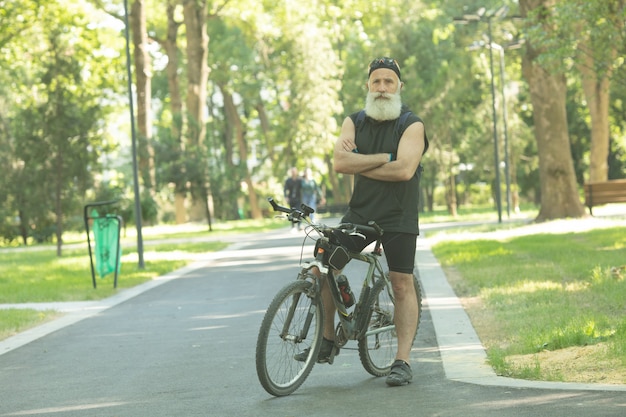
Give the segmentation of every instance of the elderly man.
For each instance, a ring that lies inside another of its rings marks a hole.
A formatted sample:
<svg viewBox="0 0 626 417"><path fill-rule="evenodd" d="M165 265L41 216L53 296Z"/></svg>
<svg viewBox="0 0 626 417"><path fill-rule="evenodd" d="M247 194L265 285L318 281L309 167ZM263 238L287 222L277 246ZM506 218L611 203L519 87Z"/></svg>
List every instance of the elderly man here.
<svg viewBox="0 0 626 417"><path fill-rule="evenodd" d="M401 93L404 86L397 61L386 56L372 61L368 67L367 94L364 112L356 112L345 118L334 149L334 167L337 173L354 174L354 190L349 203L349 209L341 221L360 224L373 220L384 229L383 245L395 297L395 322L398 340L396 359L386 380L389 386L407 385L411 380L410 353L417 329L419 309L417 302L413 276L417 237L419 233L418 219L419 180L421 171L420 162L429 145L423 121L402 104ZM334 306L332 302L325 302L324 340L320 356L331 353L334 334ZM324 300L331 300L327 284L323 290ZM371 242L360 242L353 250L361 250Z"/></svg>

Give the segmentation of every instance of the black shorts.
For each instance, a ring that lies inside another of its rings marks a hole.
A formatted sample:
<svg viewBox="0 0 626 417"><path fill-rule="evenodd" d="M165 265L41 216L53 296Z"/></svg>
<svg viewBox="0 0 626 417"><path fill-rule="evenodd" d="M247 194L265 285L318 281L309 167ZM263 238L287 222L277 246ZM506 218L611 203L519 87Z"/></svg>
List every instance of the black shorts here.
<svg viewBox="0 0 626 417"><path fill-rule="evenodd" d="M382 244L387 262L390 271L402 273L412 274L414 270L417 234L397 232L385 232L382 237ZM338 231L335 236L342 245L354 252L360 252L367 246L376 240L370 236L365 239L353 236L348 236Z"/></svg>

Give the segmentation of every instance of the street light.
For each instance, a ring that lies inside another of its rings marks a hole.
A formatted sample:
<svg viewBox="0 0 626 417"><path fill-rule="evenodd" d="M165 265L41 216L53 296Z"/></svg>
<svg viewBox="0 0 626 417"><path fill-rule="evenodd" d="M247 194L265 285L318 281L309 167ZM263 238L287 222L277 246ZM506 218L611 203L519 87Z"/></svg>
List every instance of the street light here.
<svg viewBox="0 0 626 417"><path fill-rule="evenodd" d="M505 92L505 49L519 49L525 41L520 40L509 44L508 45L502 46L494 42L490 42L490 49L494 48L500 51L500 71L501 85L502 105L504 140L505 164L506 200L507 198L507 216L510 217L510 212L512 203L511 200L511 188L510 167L509 146L507 122L507 112Z"/></svg>
<svg viewBox="0 0 626 417"><path fill-rule="evenodd" d="M502 108L504 142L504 151L506 192L506 196L507 218L510 218L511 197L510 186L509 148L508 140L507 117L506 102L505 93L504 48L500 45L494 42L489 42L489 50L495 49L499 50L500 56L500 76L501 86Z"/></svg>
<svg viewBox="0 0 626 417"><path fill-rule="evenodd" d="M143 270L145 266L144 262L141 214L141 207L139 191L139 185L137 159L137 150L135 128L133 100L132 87L131 61L130 56L129 36L128 1L124 0L124 16L125 30L127 71L129 98L130 110L131 132L132 153L134 188L135 212L135 219L137 235L138 268Z"/></svg>
<svg viewBox="0 0 626 417"><path fill-rule="evenodd" d="M510 219L510 214L512 205L511 196L511 187L510 166L509 145L507 121L508 120L507 111L505 89L505 50L516 49L520 48L524 43L524 39L521 39L503 46L491 41L490 45L489 45L482 41L474 42L467 50L474 50L485 47L498 50L500 55L500 75L501 85L502 107L504 146L504 150L506 194L507 215Z"/></svg>
<svg viewBox="0 0 626 417"><path fill-rule="evenodd" d="M489 48L490 69L491 81L492 109L494 153L495 177L496 187L495 185L496 203L498 214L498 222L502 223L501 185L499 161L499 151L497 129L497 121L496 106L495 89L494 72L492 48ZM461 17L454 17L453 21L458 24L467 24L471 22L481 22L486 21L488 26L488 36L489 44L492 44L492 18L502 18L508 11L508 7L504 6L494 12L485 13L485 8L481 8L474 14L465 14Z"/></svg>

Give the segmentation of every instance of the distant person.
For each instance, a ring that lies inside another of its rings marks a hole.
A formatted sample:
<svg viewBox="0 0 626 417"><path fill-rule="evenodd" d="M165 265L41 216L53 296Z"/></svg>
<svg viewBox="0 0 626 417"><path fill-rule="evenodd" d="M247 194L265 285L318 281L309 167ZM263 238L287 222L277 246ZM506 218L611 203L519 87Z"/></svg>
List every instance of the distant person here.
<svg viewBox="0 0 626 417"><path fill-rule="evenodd" d="M299 175L297 168L293 167L289 169L289 175L284 184L284 196L288 203L290 208L295 208L299 209L302 203L302 179ZM300 221L293 221L292 224L292 232L299 231L301 227Z"/></svg>
<svg viewBox="0 0 626 417"><path fill-rule="evenodd" d="M307 168L304 172L304 175L302 179L302 203L310 207L315 210L317 209L318 201L320 205L325 205L325 200L321 189L314 179L312 177L312 172L311 168ZM310 216L311 221L314 221L314 215L313 212Z"/></svg>

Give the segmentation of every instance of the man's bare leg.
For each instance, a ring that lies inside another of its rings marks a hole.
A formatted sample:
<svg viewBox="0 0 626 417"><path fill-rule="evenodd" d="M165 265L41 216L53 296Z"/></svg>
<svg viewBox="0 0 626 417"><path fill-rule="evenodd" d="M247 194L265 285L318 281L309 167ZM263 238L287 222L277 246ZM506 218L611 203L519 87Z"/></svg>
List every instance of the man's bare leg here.
<svg viewBox="0 0 626 417"><path fill-rule="evenodd" d="M410 354L416 333L417 328L419 311L414 283L414 275L396 272L390 272L389 277L391 281L394 292L395 300L395 315L394 320L396 328L398 343L397 359L410 363Z"/></svg>
<svg viewBox="0 0 626 417"><path fill-rule="evenodd" d="M323 305L323 313L324 317L323 330L323 337L329 340L334 340L335 336L335 328L334 319L336 312L331 292L326 278L322 278L318 267L311 268L312 273L322 280L321 283L321 294Z"/></svg>
<svg viewBox="0 0 626 417"><path fill-rule="evenodd" d="M334 321L336 310L328 283L328 279L323 279L321 287L321 291L323 306L324 314L323 333L323 337L329 340L334 340L335 336L335 326Z"/></svg>

